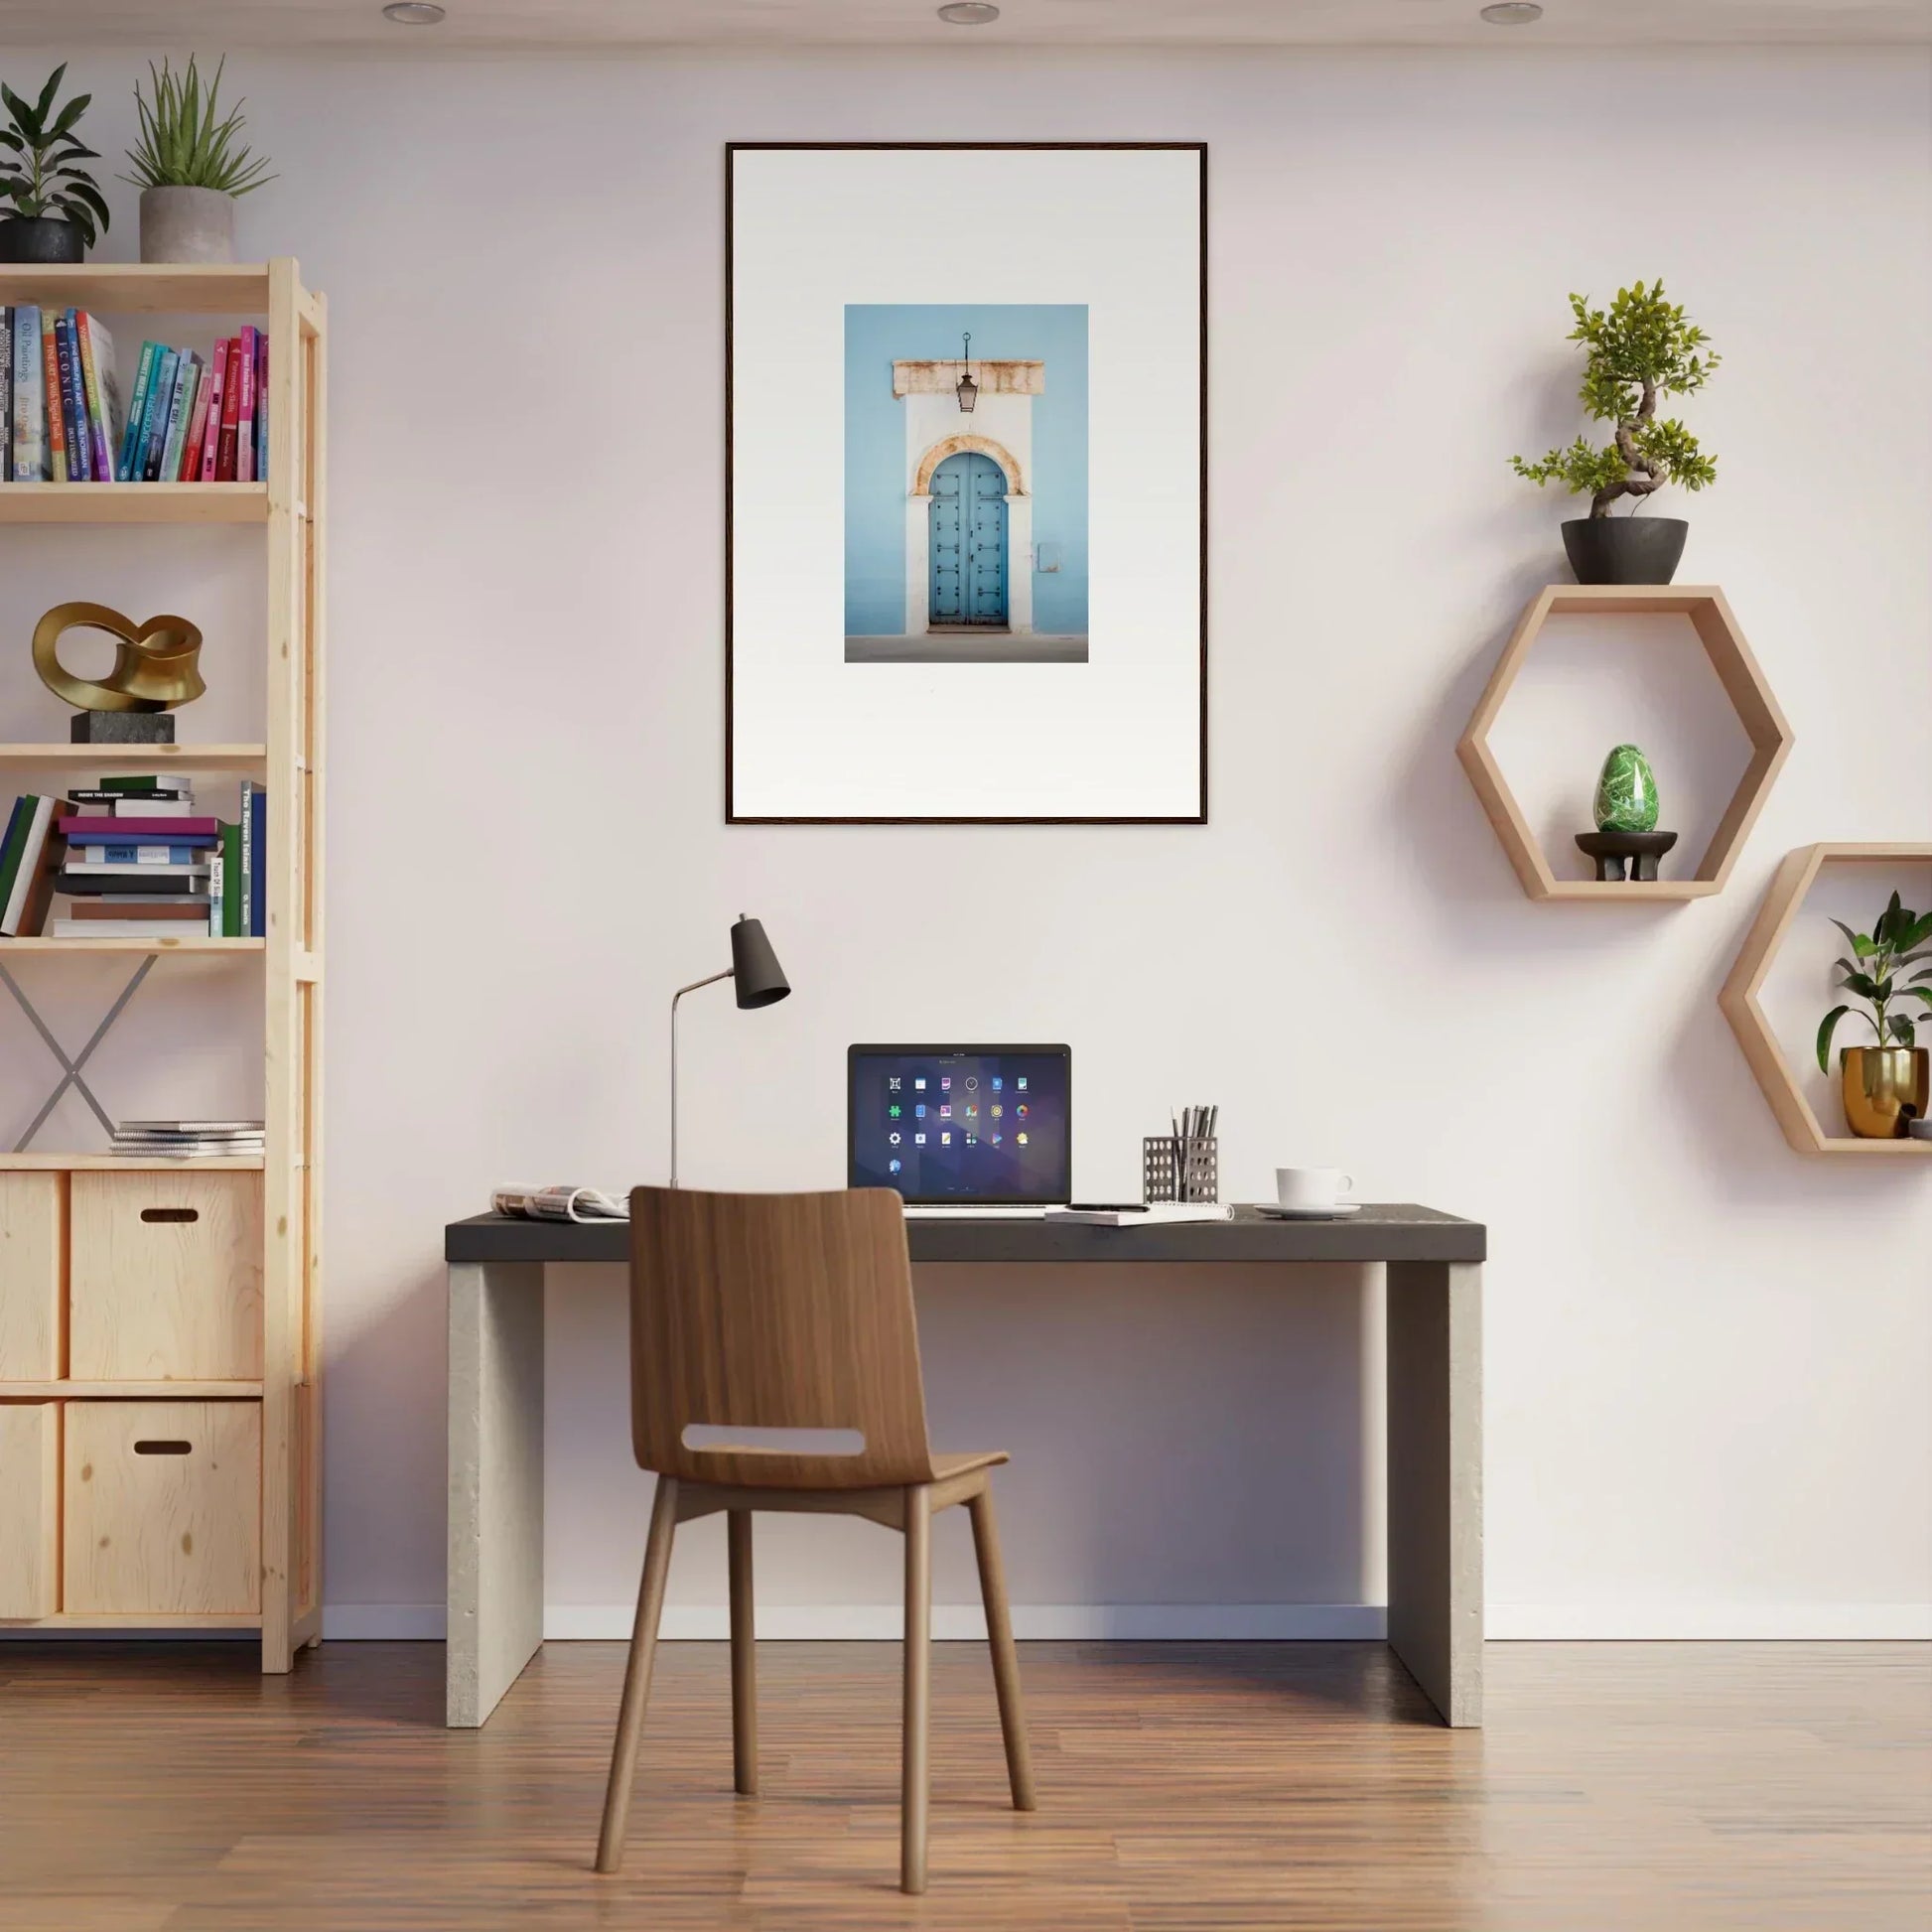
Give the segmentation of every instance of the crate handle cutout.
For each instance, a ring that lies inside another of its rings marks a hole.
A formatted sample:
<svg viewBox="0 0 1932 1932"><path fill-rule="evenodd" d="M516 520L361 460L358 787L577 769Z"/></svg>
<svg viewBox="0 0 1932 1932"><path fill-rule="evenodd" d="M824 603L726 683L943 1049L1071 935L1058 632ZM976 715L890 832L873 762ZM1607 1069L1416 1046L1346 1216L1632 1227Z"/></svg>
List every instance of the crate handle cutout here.
<svg viewBox="0 0 1932 1932"><path fill-rule="evenodd" d="M149 1207L141 1210L140 1219L145 1223L194 1223L200 1219L199 1209L189 1207Z"/></svg>
<svg viewBox="0 0 1932 1932"><path fill-rule="evenodd" d="M695 1450L727 1451L746 1454L812 1454L832 1456L856 1456L865 1453L866 1442L862 1431L838 1428L764 1428L691 1423L685 1426L680 1439L683 1447Z"/></svg>
<svg viewBox="0 0 1932 1932"><path fill-rule="evenodd" d="M145 1439L136 1441L133 1445L134 1453L142 1455L185 1455L192 1452L192 1446L187 1440Z"/></svg>

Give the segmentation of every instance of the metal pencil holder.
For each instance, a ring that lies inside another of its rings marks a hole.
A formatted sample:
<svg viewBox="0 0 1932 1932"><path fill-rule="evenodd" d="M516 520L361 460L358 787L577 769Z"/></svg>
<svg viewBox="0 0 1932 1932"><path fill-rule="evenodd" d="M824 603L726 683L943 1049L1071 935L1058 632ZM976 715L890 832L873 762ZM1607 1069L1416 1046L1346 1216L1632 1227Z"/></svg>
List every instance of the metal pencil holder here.
<svg viewBox="0 0 1932 1932"><path fill-rule="evenodd" d="M1214 1203L1218 1201L1218 1140L1210 1138L1177 1139L1173 1136L1154 1136L1143 1139L1143 1199L1146 1204L1176 1203Z"/></svg>

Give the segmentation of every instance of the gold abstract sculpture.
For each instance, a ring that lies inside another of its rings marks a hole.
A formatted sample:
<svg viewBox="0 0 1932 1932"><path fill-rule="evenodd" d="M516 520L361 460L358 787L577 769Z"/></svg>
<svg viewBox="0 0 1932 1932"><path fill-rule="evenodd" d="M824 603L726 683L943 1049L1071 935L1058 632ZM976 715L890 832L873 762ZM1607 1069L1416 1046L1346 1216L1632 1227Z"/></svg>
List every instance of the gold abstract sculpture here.
<svg viewBox="0 0 1932 1932"><path fill-rule="evenodd" d="M76 600L51 609L37 623L32 645L35 668L44 683L60 698L83 711L154 713L173 709L204 694L206 687L197 667L203 635L195 625L176 616L159 616L140 624L108 607ZM58 654L61 637L71 628L100 629L115 638L116 660L107 678L96 682L75 677L62 666Z"/></svg>

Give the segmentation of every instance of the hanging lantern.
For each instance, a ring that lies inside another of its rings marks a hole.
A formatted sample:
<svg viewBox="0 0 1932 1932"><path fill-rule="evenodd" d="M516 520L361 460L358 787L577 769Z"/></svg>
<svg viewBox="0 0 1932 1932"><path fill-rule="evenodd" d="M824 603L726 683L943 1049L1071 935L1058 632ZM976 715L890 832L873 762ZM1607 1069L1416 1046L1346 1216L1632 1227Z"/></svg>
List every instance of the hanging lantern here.
<svg viewBox="0 0 1932 1932"><path fill-rule="evenodd" d="M979 387L973 380L970 370L970 331L963 335L963 373L956 390L959 409L964 413L971 413L975 408Z"/></svg>

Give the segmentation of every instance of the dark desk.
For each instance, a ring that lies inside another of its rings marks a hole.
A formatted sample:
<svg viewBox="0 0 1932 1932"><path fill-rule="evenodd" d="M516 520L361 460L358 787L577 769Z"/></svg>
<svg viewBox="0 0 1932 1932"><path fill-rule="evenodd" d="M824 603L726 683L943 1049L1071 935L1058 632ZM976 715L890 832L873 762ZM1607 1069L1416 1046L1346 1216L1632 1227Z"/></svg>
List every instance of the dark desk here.
<svg viewBox="0 0 1932 1932"><path fill-rule="evenodd" d="M1378 1204L1339 1221L1284 1222L1241 1211L1227 1222L1101 1228L1022 1218L907 1218L908 1245L913 1263L1385 1264L1387 1271L1389 1643L1450 1725L1481 1724L1482 1580L1480 1392L1482 1225L1413 1204ZM480 1216L448 1225L450 1427L448 1724L481 1725L543 1639L543 1268L549 1264L625 1264L629 1253L626 1224L554 1224Z"/></svg>

